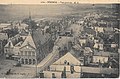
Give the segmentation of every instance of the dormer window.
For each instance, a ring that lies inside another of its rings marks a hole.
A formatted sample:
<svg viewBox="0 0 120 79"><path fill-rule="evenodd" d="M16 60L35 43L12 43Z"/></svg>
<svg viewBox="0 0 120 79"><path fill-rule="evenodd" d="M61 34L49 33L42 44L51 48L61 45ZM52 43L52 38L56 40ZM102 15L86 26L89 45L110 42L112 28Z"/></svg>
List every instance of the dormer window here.
<svg viewBox="0 0 120 79"><path fill-rule="evenodd" d="M69 65L69 62L66 64Z"/></svg>
<svg viewBox="0 0 120 79"><path fill-rule="evenodd" d="M64 65L68 63L67 62L65 59L64 64Z"/></svg>
<svg viewBox="0 0 120 79"><path fill-rule="evenodd" d="M28 47L29 43L28 41L27 44L26 48L29 48L29 45Z"/></svg>

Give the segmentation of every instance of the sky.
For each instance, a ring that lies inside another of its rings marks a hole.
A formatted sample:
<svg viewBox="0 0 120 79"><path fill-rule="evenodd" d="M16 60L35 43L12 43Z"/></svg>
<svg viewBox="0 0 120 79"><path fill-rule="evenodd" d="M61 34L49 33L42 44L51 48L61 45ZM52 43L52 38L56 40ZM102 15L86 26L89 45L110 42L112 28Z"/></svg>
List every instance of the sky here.
<svg viewBox="0 0 120 79"><path fill-rule="evenodd" d="M76 1L80 3L120 3L120 0L0 0L0 4L41 4L41 1L62 1L67 2L70 1L68 2L72 1Z"/></svg>

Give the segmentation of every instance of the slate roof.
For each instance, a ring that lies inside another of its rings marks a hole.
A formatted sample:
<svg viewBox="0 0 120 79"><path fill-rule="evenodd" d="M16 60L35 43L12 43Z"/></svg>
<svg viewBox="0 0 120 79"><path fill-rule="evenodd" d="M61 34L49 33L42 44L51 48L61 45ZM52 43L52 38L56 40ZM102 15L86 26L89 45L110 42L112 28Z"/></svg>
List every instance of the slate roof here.
<svg viewBox="0 0 120 79"><path fill-rule="evenodd" d="M45 32L43 36L42 31L39 27L36 31L35 29L32 33L28 32L30 33L26 36L26 38L21 46L22 47L27 45L28 43L35 48L37 48L39 45L40 43L42 45L48 41L51 36L49 35L51 34L46 33Z"/></svg>
<svg viewBox="0 0 120 79"><path fill-rule="evenodd" d="M48 33L44 33L44 36L42 33L42 29L38 28L37 30L33 31L32 38L33 36L33 40L36 46L40 45L39 44L43 45L45 43L50 39L51 35Z"/></svg>

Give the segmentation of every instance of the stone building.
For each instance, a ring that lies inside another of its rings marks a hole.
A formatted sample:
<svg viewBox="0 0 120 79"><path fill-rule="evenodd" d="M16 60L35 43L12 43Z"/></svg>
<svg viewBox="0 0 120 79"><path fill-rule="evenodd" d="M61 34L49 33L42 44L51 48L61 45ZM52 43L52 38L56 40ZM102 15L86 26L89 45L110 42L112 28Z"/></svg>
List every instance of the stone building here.
<svg viewBox="0 0 120 79"><path fill-rule="evenodd" d="M44 32L40 29L38 29L34 31L33 32L28 34L28 35L21 46L19 50L20 50L20 62L23 64L34 64L39 62L43 60L48 54L49 53L52 51L53 43L52 39L50 34L46 33L42 33Z"/></svg>

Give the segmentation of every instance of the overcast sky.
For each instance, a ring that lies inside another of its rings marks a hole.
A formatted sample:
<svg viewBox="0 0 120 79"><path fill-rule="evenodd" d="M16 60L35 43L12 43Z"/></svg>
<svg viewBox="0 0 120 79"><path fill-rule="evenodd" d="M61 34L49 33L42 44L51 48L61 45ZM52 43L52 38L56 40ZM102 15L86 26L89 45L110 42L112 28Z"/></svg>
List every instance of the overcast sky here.
<svg viewBox="0 0 120 79"><path fill-rule="evenodd" d="M40 4L41 1L65 1L63 2L72 1L77 1L81 3L117 3L115 2L120 3L120 0L0 0L0 4L12 4L10 3L15 4Z"/></svg>

